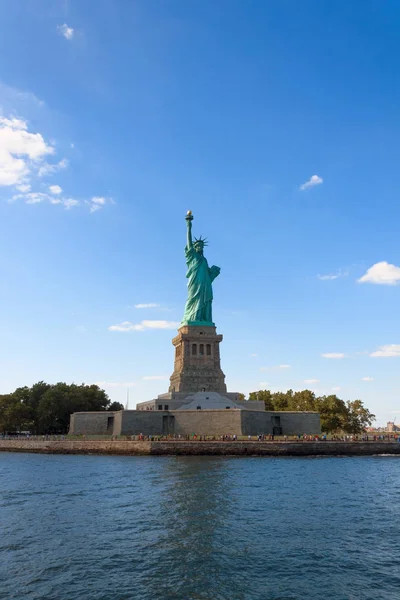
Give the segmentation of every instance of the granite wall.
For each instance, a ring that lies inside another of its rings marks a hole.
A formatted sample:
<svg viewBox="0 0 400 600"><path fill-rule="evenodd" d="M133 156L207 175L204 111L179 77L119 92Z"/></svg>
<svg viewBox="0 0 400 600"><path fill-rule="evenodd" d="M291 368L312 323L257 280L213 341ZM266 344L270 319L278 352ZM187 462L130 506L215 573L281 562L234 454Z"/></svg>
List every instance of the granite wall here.
<svg viewBox="0 0 400 600"><path fill-rule="evenodd" d="M119 435L163 435L172 434L186 436L194 433L198 435L217 436L232 434L240 435L277 434L289 435L302 434L320 434L320 421L318 413L304 412L268 412L232 409L222 410L182 410L158 411L126 410L113 413L107 412L98 412L74 413L71 417L70 434L83 435L102 435L106 434Z"/></svg>
<svg viewBox="0 0 400 600"><path fill-rule="evenodd" d="M241 427L242 435L274 434L279 435L317 434L321 433L320 418L319 413L309 412L288 412L266 411L262 412L242 411L241 416Z"/></svg>
<svg viewBox="0 0 400 600"><path fill-rule="evenodd" d="M237 409L226 409L224 410L181 410L170 412L174 416L175 424L175 435L190 435L194 433L198 435L217 436L232 434L241 435L241 415L244 411Z"/></svg>
<svg viewBox="0 0 400 600"><path fill-rule="evenodd" d="M115 416L119 413L104 411L94 412L81 412L73 413L70 418L70 426L69 433L72 433L76 435L112 435L114 430Z"/></svg>
<svg viewBox="0 0 400 600"><path fill-rule="evenodd" d="M61 441L25 440L0 440L0 452L19 452L65 454L103 454L126 455L214 455L237 456L359 456L387 454L400 456L400 443L396 442L301 442L265 442L247 441L233 442L211 441L204 442L192 441L179 441L178 440L154 442L145 441L105 440L96 441L66 440Z"/></svg>

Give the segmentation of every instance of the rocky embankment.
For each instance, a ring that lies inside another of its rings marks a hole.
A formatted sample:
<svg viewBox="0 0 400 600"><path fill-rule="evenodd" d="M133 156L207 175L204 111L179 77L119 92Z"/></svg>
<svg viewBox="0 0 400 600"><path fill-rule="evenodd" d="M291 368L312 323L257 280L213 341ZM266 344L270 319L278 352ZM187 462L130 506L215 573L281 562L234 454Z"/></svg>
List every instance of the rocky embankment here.
<svg viewBox="0 0 400 600"><path fill-rule="evenodd" d="M301 442L234 441L181 441L177 440L159 441L98 440L48 440L14 439L12 440L0 440L0 451L9 452L21 452L59 454L99 454L122 455L150 455L154 456L169 455L215 455L238 456L360 456L385 454L400 455L400 442L341 442L335 441Z"/></svg>

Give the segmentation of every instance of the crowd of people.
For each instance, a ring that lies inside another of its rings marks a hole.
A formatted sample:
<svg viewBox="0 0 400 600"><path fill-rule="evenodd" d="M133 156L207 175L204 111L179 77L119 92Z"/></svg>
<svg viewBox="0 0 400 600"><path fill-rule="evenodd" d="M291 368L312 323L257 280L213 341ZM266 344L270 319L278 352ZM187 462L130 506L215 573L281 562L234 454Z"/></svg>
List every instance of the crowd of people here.
<svg viewBox="0 0 400 600"><path fill-rule="evenodd" d="M347 442L400 442L400 436L396 434L391 433L375 435L368 434L352 435L348 434L344 435L332 435L322 434L318 435L302 434L287 436L289 435L260 434L257 436L238 436L235 434L226 434L218 436L212 436L200 435L193 433L190 435L175 435L173 434L160 436L144 435L142 434L129 436L129 439L141 441L235 441L283 442L318 442L322 441Z"/></svg>
<svg viewBox="0 0 400 600"><path fill-rule="evenodd" d="M328 436L327 434L313 435L307 434L289 435L260 434L257 436L238 436L235 434L227 434L216 436L199 435L195 433L188 435L145 435L141 433L137 435L125 436L110 436L111 441L126 439L134 441L234 441L283 442L318 442L322 441L345 442L400 442L400 437L397 433L363 434L358 435L344 434L340 435L336 434ZM63 434L33 435L28 432L19 432L10 434L4 433L0 434L0 440L28 439L42 441L62 441L68 439L76 439L85 440L97 438L104 439L105 436L67 436Z"/></svg>

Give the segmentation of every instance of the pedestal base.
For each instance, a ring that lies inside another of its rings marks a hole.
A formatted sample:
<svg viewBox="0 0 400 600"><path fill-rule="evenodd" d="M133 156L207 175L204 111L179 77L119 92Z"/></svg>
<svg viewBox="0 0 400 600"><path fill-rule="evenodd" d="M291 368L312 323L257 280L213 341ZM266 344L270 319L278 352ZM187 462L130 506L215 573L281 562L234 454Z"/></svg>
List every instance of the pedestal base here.
<svg viewBox="0 0 400 600"><path fill-rule="evenodd" d="M225 376L221 369L219 345L223 338L222 334L217 336L215 326L189 325L182 325L178 331L178 335L172 340L175 350L175 356L174 371L170 379L169 392L189 392L194 393L204 391L212 391L222 394L226 393Z"/></svg>

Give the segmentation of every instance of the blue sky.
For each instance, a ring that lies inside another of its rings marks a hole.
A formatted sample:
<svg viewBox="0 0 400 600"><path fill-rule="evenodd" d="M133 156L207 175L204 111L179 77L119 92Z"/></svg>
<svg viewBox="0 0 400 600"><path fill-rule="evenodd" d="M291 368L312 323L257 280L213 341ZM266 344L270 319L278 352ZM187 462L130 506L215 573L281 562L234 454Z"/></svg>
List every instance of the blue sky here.
<svg viewBox="0 0 400 600"><path fill-rule="evenodd" d="M362 398L381 424L400 415L400 349L399 310L400 288L398 142L400 138L399 3L294 0L144 1L104 0L100 2L4 0L0 28L0 287L1 309L0 393L37 381L102 382L112 398L124 402L130 387L130 407L167 390L173 363L172 339L183 313L186 296L184 252L186 210L193 209L194 233L208 236L207 259L222 268L214 287L214 320L223 336L222 364L230 391L307 388L348 399Z"/></svg>

